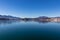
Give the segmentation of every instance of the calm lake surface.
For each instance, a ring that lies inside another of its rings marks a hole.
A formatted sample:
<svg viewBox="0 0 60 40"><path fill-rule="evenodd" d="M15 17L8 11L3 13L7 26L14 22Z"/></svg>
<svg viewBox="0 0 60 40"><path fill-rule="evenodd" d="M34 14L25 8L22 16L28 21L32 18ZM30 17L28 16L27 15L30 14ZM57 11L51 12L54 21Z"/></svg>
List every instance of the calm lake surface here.
<svg viewBox="0 0 60 40"><path fill-rule="evenodd" d="M30 21L26 22L22 21L0 21L0 40L60 40L60 23L50 22L45 22L47 23L43 22L36 22Z"/></svg>

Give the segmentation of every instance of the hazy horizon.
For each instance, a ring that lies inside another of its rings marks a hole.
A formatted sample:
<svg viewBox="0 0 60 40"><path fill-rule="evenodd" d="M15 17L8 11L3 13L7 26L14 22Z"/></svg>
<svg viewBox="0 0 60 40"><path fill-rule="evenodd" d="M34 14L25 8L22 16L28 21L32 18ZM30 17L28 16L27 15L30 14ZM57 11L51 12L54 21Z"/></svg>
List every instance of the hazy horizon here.
<svg viewBox="0 0 60 40"><path fill-rule="evenodd" d="M29 18L33 17L32 18L36 17L43 16L53 17L60 16L60 0L0 0L0 14L3 15L12 15L13 16L25 18L25 17Z"/></svg>

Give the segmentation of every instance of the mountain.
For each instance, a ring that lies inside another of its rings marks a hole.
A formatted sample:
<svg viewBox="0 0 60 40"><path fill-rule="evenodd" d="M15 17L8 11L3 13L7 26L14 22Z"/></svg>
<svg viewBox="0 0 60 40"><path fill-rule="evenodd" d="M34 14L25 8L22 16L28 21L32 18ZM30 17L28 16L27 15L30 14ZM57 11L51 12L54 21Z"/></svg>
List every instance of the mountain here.
<svg viewBox="0 0 60 40"><path fill-rule="evenodd" d="M45 19L49 19L50 17L45 16L41 16L36 18Z"/></svg>
<svg viewBox="0 0 60 40"><path fill-rule="evenodd" d="M0 20L14 20L21 19L19 17L15 17L8 15L0 15Z"/></svg>

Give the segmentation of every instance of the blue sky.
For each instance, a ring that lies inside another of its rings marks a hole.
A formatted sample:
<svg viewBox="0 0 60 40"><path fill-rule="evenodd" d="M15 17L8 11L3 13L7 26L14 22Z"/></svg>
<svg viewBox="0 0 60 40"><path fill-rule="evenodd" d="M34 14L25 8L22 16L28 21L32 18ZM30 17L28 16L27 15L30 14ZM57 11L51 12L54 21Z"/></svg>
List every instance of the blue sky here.
<svg viewBox="0 0 60 40"><path fill-rule="evenodd" d="M56 16L60 16L60 0L0 0L0 14L3 15L10 15L20 17L32 17L45 16L53 16L51 17Z"/></svg>

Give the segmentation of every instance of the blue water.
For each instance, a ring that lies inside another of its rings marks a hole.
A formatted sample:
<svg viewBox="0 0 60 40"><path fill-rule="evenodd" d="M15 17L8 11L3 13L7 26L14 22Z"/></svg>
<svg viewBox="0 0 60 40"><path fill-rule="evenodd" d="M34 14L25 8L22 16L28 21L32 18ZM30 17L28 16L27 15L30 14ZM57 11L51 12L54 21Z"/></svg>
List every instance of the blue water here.
<svg viewBox="0 0 60 40"><path fill-rule="evenodd" d="M21 21L0 21L0 40L60 40L60 23L50 22L44 23L40 22L42 23L38 22L35 22L31 21L27 22Z"/></svg>

